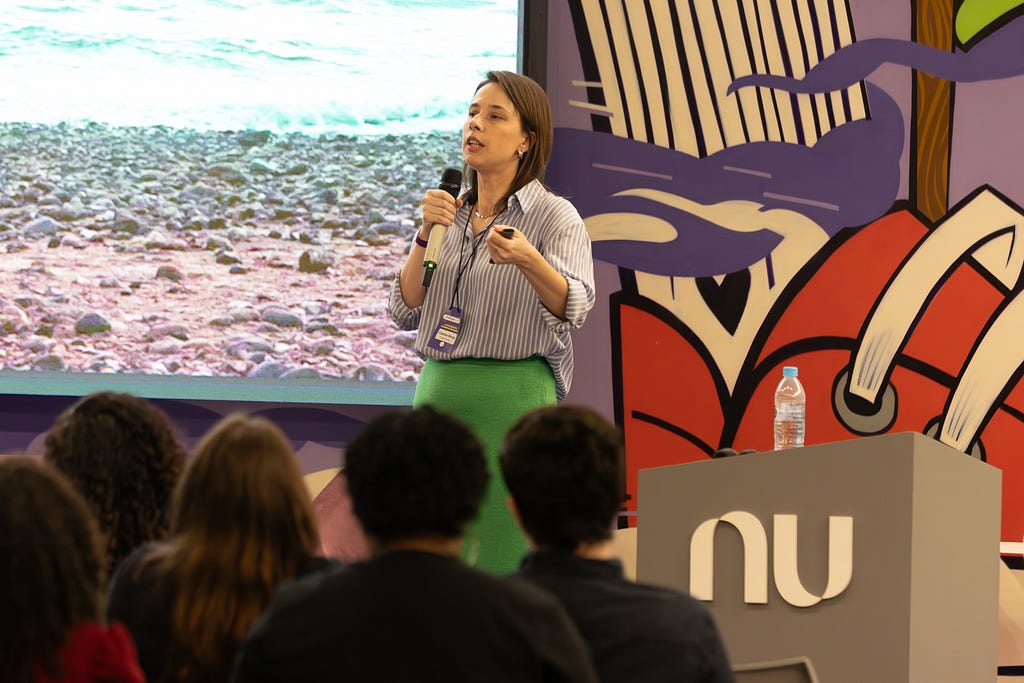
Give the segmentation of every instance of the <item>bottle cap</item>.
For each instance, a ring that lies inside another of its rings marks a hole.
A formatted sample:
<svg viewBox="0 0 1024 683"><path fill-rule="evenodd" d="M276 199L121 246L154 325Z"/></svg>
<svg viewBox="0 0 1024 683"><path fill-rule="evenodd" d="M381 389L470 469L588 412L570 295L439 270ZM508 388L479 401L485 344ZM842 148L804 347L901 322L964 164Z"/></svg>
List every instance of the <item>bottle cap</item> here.
<svg viewBox="0 0 1024 683"><path fill-rule="evenodd" d="M794 366L785 366L783 369L783 375L786 377L798 377L798 368Z"/></svg>

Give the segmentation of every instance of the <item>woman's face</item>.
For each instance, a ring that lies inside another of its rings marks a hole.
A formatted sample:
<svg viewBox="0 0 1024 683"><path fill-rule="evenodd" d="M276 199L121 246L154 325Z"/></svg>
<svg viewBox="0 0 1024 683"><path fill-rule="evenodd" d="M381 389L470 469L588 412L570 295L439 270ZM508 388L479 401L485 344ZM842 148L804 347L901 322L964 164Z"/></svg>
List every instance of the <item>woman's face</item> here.
<svg viewBox="0 0 1024 683"><path fill-rule="evenodd" d="M476 93L470 106L467 119L463 126L462 141L462 151L467 164L479 173L484 174L511 170L513 175L519 161L518 151L528 151L527 135L523 132L520 117L503 89L497 83L486 83Z"/></svg>

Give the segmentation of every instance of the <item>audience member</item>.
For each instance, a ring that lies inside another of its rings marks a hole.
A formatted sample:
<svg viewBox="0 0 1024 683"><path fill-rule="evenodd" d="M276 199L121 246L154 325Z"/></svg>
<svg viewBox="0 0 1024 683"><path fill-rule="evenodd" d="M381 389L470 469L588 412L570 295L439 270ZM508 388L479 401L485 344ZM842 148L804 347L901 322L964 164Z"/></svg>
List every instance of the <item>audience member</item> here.
<svg viewBox="0 0 1024 683"><path fill-rule="evenodd" d="M170 496L184 465L185 451L176 438L172 424L163 412L145 399L122 393L100 392L83 398L58 417L45 440L45 459L60 469L71 479L93 508L105 539L106 569L111 575L126 555L144 543L165 538L167 533Z"/></svg>
<svg viewBox="0 0 1024 683"><path fill-rule="evenodd" d="M533 547L521 565L519 576L555 594L562 602L588 644L601 682L720 682L733 681L730 665L716 625L704 605L683 592L627 581L620 562L612 557L612 528L622 501L624 466L621 439L617 429L588 407L563 405L537 409L524 416L507 434L499 461L512 499L511 505Z"/></svg>
<svg viewBox="0 0 1024 683"><path fill-rule="evenodd" d="M463 531L478 511L489 481L482 446L463 422L428 407L388 414L373 421L347 448L345 478L353 508L367 535L372 555L368 560L295 583L282 590L243 647L233 679L238 683L281 681L301 683L331 680L362 681L595 681L585 646L556 600L535 588L468 567L458 558Z"/></svg>
<svg viewBox="0 0 1024 683"><path fill-rule="evenodd" d="M234 415L221 421L200 441L173 495L170 538L164 543L144 545L127 558L112 581L107 607L108 618L124 621L138 644L140 661L150 681L199 682L226 681L237 648L282 581L329 565L326 559L314 557L319 544L312 505L290 444L282 432L266 419Z"/></svg>
<svg viewBox="0 0 1024 683"><path fill-rule="evenodd" d="M144 683L130 636L120 624L107 628L99 623L105 575L101 541L96 522L82 496L59 471L35 459L22 456L0 458L0 586L0 680L11 683Z"/></svg>

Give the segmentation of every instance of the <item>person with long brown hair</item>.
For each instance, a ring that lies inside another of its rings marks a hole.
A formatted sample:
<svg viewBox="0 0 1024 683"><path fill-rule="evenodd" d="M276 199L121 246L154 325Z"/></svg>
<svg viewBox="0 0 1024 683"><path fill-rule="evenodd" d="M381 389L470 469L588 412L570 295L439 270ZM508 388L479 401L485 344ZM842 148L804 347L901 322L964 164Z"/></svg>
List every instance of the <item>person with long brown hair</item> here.
<svg viewBox="0 0 1024 683"><path fill-rule="evenodd" d="M140 660L151 683L201 683L226 681L235 652L281 582L331 564L317 555L319 543L312 504L290 443L280 429L266 419L235 415L223 419L204 436L191 459L173 496L170 538L164 543L144 547L127 558L112 582L107 607L107 617L125 622L138 644Z"/></svg>
<svg viewBox="0 0 1024 683"><path fill-rule="evenodd" d="M101 538L95 519L82 496L59 470L26 455L0 457L0 645L0 679L10 683L144 683L132 639L122 626L105 627L100 621L105 575Z"/></svg>
<svg viewBox="0 0 1024 683"><path fill-rule="evenodd" d="M85 396L60 415L46 435L44 458L68 476L93 509L104 538L106 572L113 574L121 561L132 551L147 542L163 540L168 532L170 500L173 489L184 467L186 451L176 437L174 425L165 413L147 399L123 393L105 391Z"/></svg>
<svg viewBox="0 0 1024 683"><path fill-rule="evenodd" d="M527 547L526 540L505 506L506 495L496 463L501 440L508 428L527 410L564 400L570 388L575 366L571 333L582 326L596 299L591 243L584 222L570 201L549 191L542 183L554 144L550 104L542 86L527 76L506 71L491 71L476 87L462 129L465 191L457 198L440 189L429 189L422 199L422 223L407 258L390 291L389 314L399 328L418 331L414 349L424 360L412 405L431 405L465 420L485 444L492 479L479 519L467 532L467 556L480 568L499 573L514 570ZM434 224L448 226L429 286L423 285L425 250Z"/></svg>

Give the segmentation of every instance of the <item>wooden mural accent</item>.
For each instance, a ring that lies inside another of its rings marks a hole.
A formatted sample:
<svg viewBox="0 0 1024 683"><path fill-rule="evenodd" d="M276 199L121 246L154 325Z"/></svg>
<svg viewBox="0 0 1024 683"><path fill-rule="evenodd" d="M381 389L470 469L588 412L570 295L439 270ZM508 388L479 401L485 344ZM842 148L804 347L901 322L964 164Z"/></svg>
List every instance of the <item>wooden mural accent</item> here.
<svg viewBox="0 0 1024 683"><path fill-rule="evenodd" d="M911 159L910 198L912 206L931 221L937 221L946 215L948 204L953 104L953 83L918 71L913 71L913 121L911 131ZM948 51L952 50L954 37L953 16L953 0L917 0L913 4L913 39L917 42Z"/></svg>

